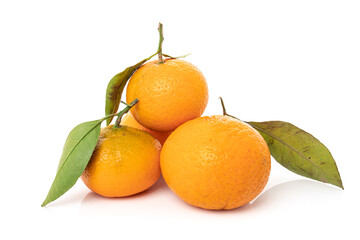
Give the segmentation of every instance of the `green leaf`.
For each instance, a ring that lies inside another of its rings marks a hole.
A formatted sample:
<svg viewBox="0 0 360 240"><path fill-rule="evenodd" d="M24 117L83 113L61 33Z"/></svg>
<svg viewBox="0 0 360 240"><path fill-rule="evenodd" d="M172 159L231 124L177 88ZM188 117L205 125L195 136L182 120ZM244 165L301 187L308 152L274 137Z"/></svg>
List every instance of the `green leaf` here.
<svg viewBox="0 0 360 240"><path fill-rule="evenodd" d="M283 166L293 172L306 177L323 182L332 184L341 188L344 189L342 183L336 164L329 150L318 140L315 137L301 129L289 123L280 121L269 121L265 122L246 122L257 130L263 136L269 147L272 156Z"/></svg>
<svg viewBox="0 0 360 240"><path fill-rule="evenodd" d="M123 72L119 73L112 78L108 84L106 93L106 97L105 114L106 116L117 112L121 99L122 94L125 86L127 82L135 71L148 60L153 56L152 54L152 56L143 60L136 64L125 69ZM111 117L106 119L106 124L109 125L114 117Z"/></svg>
<svg viewBox="0 0 360 240"><path fill-rule="evenodd" d="M55 178L53 182L46 198L42 205L44 206L60 197L74 185L85 169L90 159L98 140L101 127L101 123L104 119L87 122L78 125L71 131L66 140Z"/></svg>

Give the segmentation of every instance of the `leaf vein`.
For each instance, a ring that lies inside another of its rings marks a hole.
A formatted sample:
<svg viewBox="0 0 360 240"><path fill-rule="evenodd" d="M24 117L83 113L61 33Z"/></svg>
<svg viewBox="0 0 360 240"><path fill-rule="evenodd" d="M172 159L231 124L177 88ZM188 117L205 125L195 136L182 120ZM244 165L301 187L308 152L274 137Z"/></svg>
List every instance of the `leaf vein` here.
<svg viewBox="0 0 360 240"><path fill-rule="evenodd" d="M312 161L307 157L302 154L302 153L297 150L280 139L268 132L256 126L252 125L255 129L256 129L273 138L286 146L303 158L306 161L310 163L314 166L322 171L325 175L329 176L325 170L319 167Z"/></svg>
<svg viewBox="0 0 360 240"><path fill-rule="evenodd" d="M74 150L85 137L94 129L100 124L101 124L102 121L98 120L100 121L93 127L80 139L79 140L72 149L66 157L61 165L60 167L59 165L59 168L57 172L60 172L64 165L68 159L70 155L71 155ZM56 177L55 178L56 180Z"/></svg>

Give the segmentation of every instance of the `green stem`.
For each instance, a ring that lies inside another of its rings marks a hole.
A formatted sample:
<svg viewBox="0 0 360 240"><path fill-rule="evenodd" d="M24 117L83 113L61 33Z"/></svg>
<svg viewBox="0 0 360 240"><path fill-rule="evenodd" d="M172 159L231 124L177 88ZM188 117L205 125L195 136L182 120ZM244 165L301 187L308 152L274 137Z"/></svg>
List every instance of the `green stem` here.
<svg viewBox="0 0 360 240"><path fill-rule="evenodd" d="M164 39L163 34L163 27L162 23L159 23L158 32L159 30L159 41L158 50L157 52L159 61L157 62L160 64L164 63L163 59L162 48L162 43Z"/></svg>
<svg viewBox="0 0 360 240"><path fill-rule="evenodd" d="M123 116L125 114L138 102L138 99L133 100L130 104L126 104L127 106L121 111L117 114L118 116L118 117L114 125L114 128L118 128L120 127L120 123Z"/></svg>
<svg viewBox="0 0 360 240"><path fill-rule="evenodd" d="M223 112L223 116L228 116L236 119L240 121L242 121L240 119L229 114L227 114L223 99L221 98L223 97L219 97L219 98L221 102Z"/></svg>

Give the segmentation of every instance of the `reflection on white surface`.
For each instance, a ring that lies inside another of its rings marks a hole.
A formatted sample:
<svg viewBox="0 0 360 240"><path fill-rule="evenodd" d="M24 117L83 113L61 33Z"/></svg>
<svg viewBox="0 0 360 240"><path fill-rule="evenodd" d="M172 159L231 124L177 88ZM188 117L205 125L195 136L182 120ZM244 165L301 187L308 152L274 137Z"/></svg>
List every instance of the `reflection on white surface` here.
<svg viewBox="0 0 360 240"><path fill-rule="evenodd" d="M344 191L339 188L327 184L305 179L300 180L296 180L282 183L274 186L268 189L261 194L258 198L253 201L251 205L254 207L264 207L278 205L293 205L298 207L307 204L321 204L325 200L331 197L337 197Z"/></svg>
<svg viewBox="0 0 360 240"><path fill-rule="evenodd" d="M156 208L161 207L162 202L167 199L163 197L165 196L172 195L165 182L161 176L158 181L151 187L147 190L143 192L128 197L110 198L103 197L91 191L88 192L82 200L81 203L79 212L80 216L101 216L112 217L121 216L129 214L130 216L137 212L141 212L146 215L147 212L152 213L157 210L158 211L160 209L153 209Z"/></svg>
<svg viewBox="0 0 360 240"><path fill-rule="evenodd" d="M130 215L138 212L145 216L167 216L173 213L180 217L188 217L189 212L208 215L228 215L249 214L263 212L280 210L280 212L295 208L300 209L308 207L315 207L326 206L327 200L337 198L341 195L343 191L333 186L306 179L280 183L269 188L257 197L254 201L239 208L231 210L219 211L211 211L198 208L188 205L176 196L167 186L162 176L156 184L149 189L141 193L129 197L119 198L105 198L93 192L89 192L81 201L80 212L80 216L99 216L114 217L124 215Z"/></svg>

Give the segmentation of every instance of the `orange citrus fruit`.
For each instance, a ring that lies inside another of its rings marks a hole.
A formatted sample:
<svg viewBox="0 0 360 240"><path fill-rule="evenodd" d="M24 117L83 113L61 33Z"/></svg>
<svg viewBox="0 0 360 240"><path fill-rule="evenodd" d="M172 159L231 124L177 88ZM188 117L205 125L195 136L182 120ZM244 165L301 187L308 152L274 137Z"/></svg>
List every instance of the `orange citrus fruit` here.
<svg viewBox="0 0 360 240"><path fill-rule="evenodd" d="M160 175L160 169L159 160L161 148L161 144L152 136L148 133L131 127L123 126L116 128L111 125L101 129L99 139L92 156L86 168L81 177L87 187L98 194L107 197L123 197L132 195L144 191L153 185L158 179Z"/></svg>
<svg viewBox="0 0 360 240"><path fill-rule="evenodd" d="M126 113L128 114L124 115L121 121L121 124L124 125L138 129L145 131L149 133L157 139L162 144L164 144L165 141L172 131L163 132L155 131L149 129L143 126L139 123L136 120L131 114L132 113Z"/></svg>
<svg viewBox="0 0 360 240"><path fill-rule="evenodd" d="M224 116L206 116L189 121L180 126L169 136L162 149L160 162L163 177L170 189L186 202L197 207L208 209L233 209L248 203L261 193L269 178L271 163L270 153L267 144L261 135L249 125L230 117Z"/></svg>
<svg viewBox="0 0 360 240"><path fill-rule="evenodd" d="M130 110L132 114L139 123L147 128L157 131L169 131L173 130L180 125L185 122L198 117L202 115L207 105L208 99L208 89L205 77L196 66L188 62L177 59L166 59L164 63L158 63L158 61L152 61L147 63L142 66L134 73L130 79L127 88L126 97L127 103L136 98L140 101Z"/></svg>

